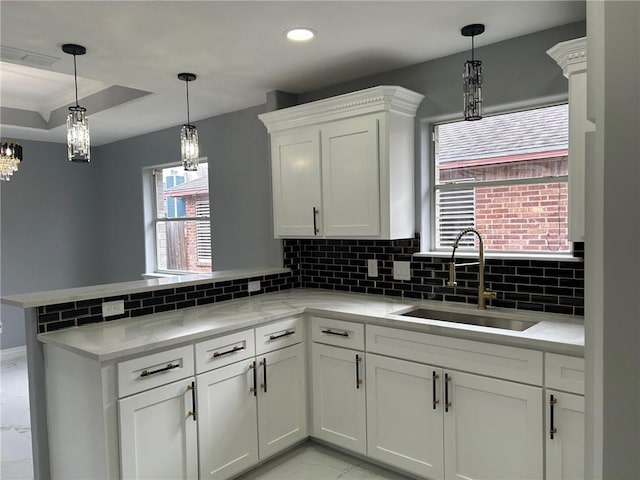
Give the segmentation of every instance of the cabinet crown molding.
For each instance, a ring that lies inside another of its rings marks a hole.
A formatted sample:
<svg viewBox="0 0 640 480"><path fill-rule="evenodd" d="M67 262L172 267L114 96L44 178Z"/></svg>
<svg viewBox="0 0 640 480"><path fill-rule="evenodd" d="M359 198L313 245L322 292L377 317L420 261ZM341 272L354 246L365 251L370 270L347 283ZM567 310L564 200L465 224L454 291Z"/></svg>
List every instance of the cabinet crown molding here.
<svg viewBox="0 0 640 480"><path fill-rule="evenodd" d="M264 123L269 133L290 128L316 124L358 115L386 111L399 113L415 117L416 110L425 96L399 86L378 86L337 96L258 115L259 119Z"/></svg>
<svg viewBox="0 0 640 480"><path fill-rule="evenodd" d="M566 78L571 74L586 71L587 67L587 37L583 37L572 40L561 42L550 48L546 53L554 59L563 70L563 74Z"/></svg>

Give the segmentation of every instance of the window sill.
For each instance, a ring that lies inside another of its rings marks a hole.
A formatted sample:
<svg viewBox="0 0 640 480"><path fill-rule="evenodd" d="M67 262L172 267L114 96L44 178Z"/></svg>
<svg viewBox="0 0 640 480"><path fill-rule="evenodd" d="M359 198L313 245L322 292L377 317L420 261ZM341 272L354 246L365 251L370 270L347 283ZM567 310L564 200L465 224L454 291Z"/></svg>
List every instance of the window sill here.
<svg viewBox="0 0 640 480"><path fill-rule="evenodd" d="M505 253L486 252L484 256L487 259L518 260L530 260L553 261L582 262L583 258L573 256L569 253L553 254L548 253L540 254L513 253L503 252ZM428 251L424 252L418 252L413 254L414 257L451 257L451 251ZM478 251L463 251L457 250L455 254L456 258L478 258Z"/></svg>

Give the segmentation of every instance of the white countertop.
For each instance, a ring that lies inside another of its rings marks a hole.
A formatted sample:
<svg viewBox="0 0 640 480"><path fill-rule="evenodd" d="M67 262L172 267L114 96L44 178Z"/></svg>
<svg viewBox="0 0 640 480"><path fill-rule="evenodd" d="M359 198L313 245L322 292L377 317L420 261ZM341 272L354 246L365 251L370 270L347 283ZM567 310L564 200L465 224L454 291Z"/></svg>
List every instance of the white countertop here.
<svg viewBox="0 0 640 480"><path fill-rule="evenodd" d="M104 298L134 293L201 284L242 279L290 272L289 268L264 268L262 269L243 269L220 271L208 273L166 276L167 277L91 286L12 295L0 298L1 303L18 307L27 308L100 298Z"/></svg>
<svg viewBox="0 0 640 480"><path fill-rule="evenodd" d="M444 335L579 356L584 353L584 327L582 318L555 314L517 311L512 309L492 308L482 311L482 315L527 320L540 321L523 332L403 316L397 315L417 305L430 309L472 313L478 312L474 305L427 301L412 301L383 296L333 292L314 289L295 289L275 293L259 295L242 299L129 319L125 319L73 328L37 335L41 342L61 347L99 361L109 361L203 339L236 330L247 328L288 316L308 312L371 324L403 328L435 334Z"/></svg>

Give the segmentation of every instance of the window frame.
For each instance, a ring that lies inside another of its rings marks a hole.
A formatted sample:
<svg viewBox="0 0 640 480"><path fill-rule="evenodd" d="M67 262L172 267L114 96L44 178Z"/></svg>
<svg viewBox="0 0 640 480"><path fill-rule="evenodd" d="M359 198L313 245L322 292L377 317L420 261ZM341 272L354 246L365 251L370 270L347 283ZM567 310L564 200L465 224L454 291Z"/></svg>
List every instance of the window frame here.
<svg viewBox="0 0 640 480"><path fill-rule="evenodd" d="M157 214L158 208L157 204L158 196L156 178L157 172L161 171L166 168L176 167L182 168L181 162L170 162L172 163L159 164L143 168L147 179L144 198L146 199L145 204L146 232L145 236L146 254L146 271L150 273L150 268L153 273L179 275L203 273L186 270L162 269L158 267L157 234L158 223L185 222L190 221L201 222L208 221L211 229L211 215L191 217L192 216L159 218ZM210 252L211 250L211 259L208 265L212 268L213 264L213 246L211 241ZM199 164L208 163L208 157L199 157ZM209 191L208 195L209 209L211 213L211 196Z"/></svg>
<svg viewBox="0 0 640 480"><path fill-rule="evenodd" d="M518 184L528 184L569 183L569 173L566 175L498 181L493 180L453 184L436 184L437 173L436 168L436 142L435 127L442 124L458 122L464 120L459 111L454 115L445 115L421 120L421 138L423 146L421 150L422 166L421 182L422 186L419 201L420 214L421 247L416 256L444 256L451 255L451 247L437 247L437 235L436 194L437 190L448 191L469 188L470 184L474 187L511 185ZM574 259L571 240L567 239L570 245L570 251L541 251L513 250L507 251L489 250L484 252L487 258L524 259ZM494 116L568 104L568 98L565 94L547 99L543 102L537 101L511 104L507 107L486 108L484 117ZM461 246L455 253L461 257L477 255L477 249ZM570 214L568 211L567 220Z"/></svg>

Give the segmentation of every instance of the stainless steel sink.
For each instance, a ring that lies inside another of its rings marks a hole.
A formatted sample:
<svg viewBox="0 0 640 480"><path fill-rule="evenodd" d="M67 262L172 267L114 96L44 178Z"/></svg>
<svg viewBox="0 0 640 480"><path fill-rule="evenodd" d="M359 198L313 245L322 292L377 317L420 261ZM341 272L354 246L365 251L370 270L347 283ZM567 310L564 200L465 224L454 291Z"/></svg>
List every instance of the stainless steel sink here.
<svg viewBox="0 0 640 480"><path fill-rule="evenodd" d="M513 319L490 317L477 314L453 312L417 308L399 315L406 316L443 321L496 328L518 331L523 331L537 324L539 322Z"/></svg>

